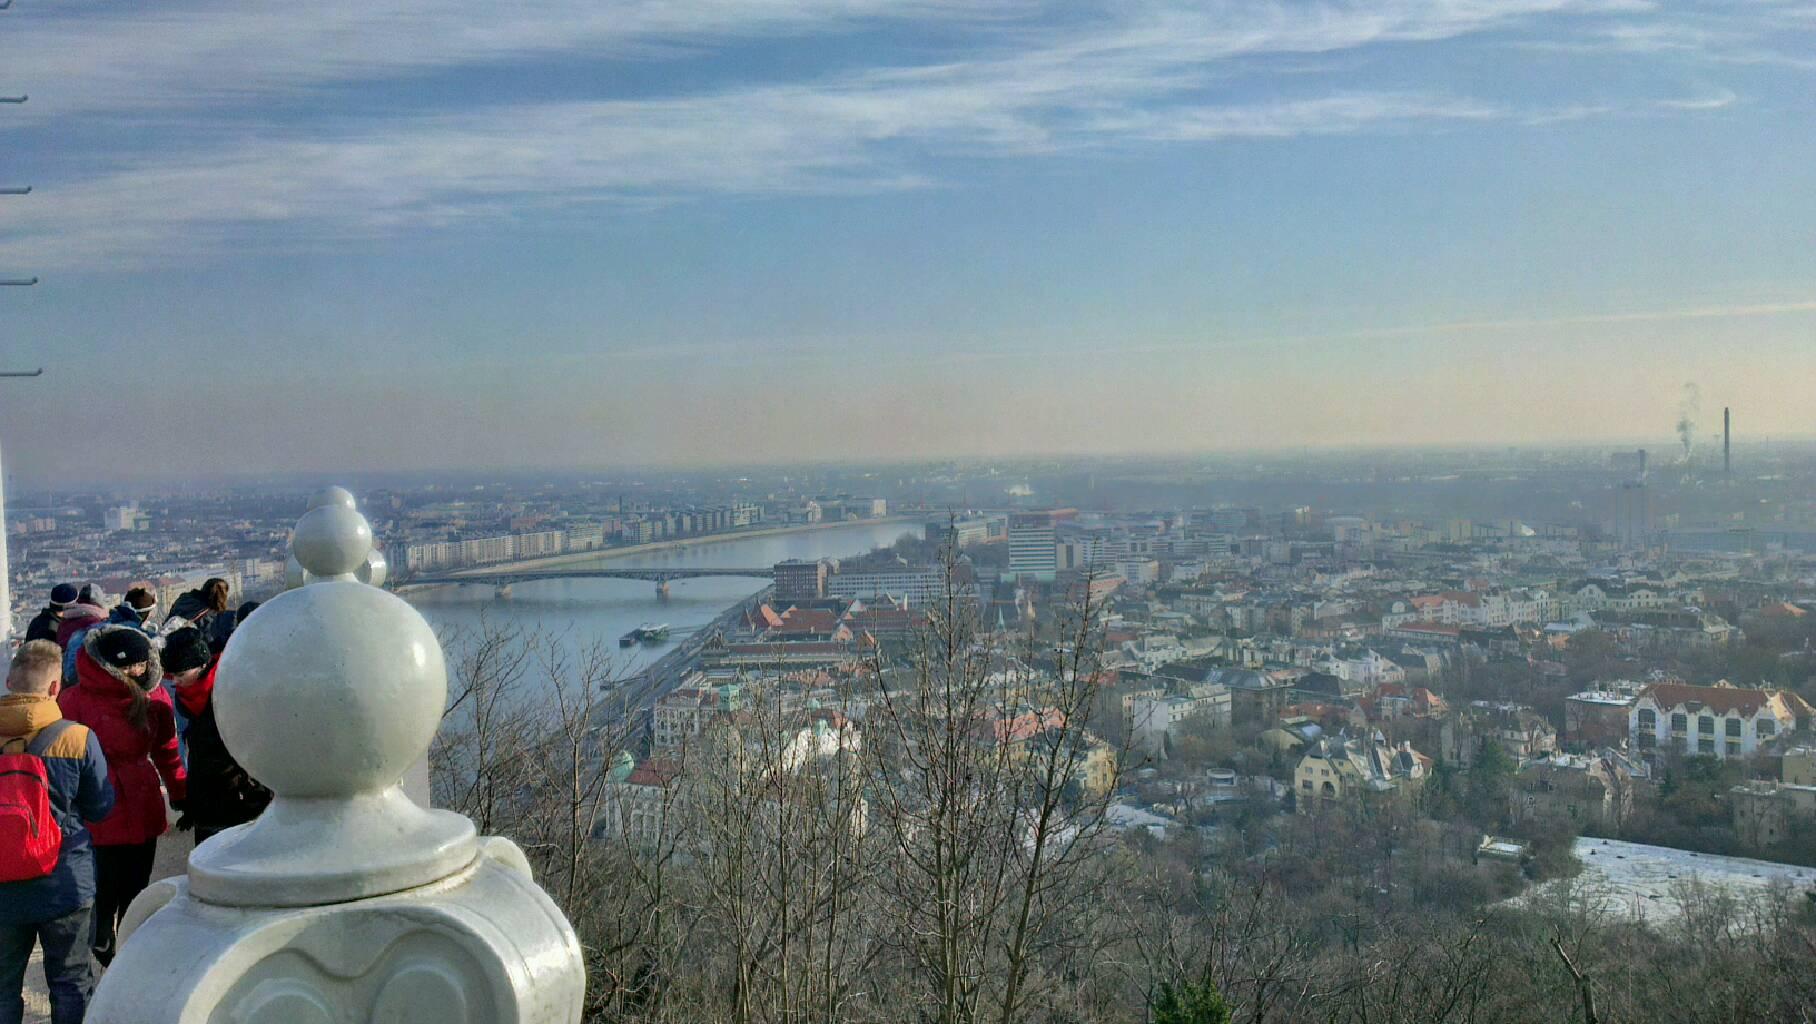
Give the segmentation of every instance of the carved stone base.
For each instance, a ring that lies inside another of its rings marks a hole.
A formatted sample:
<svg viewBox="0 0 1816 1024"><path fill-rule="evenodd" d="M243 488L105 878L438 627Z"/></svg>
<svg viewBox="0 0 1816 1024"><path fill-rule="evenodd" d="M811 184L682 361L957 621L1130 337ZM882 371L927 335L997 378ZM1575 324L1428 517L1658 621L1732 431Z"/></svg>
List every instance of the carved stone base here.
<svg viewBox="0 0 1816 1024"><path fill-rule="evenodd" d="M472 865L434 884L374 898L309 908L226 907L203 902L189 894L187 878L165 879L145 891L129 909L118 956L95 994L87 1020L91 1024L345 1024L351 1022L446 1024L577 1024L585 993L581 951L572 929L546 894L534 884L523 853L507 839L486 838Z"/></svg>

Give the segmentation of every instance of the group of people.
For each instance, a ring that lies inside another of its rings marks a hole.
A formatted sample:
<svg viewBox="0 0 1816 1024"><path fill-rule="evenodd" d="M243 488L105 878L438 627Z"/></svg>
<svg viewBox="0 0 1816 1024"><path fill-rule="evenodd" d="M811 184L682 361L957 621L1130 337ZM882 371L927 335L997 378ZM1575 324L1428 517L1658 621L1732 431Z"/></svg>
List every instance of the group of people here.
<svg viewBox="0 0 1816 1024"><path fill-rule="evenodd" d="M59 584L12 657L0 703L0 1024L18 1024L23 1014L22 981L32 947L41 944L54 1024L78 1023L85 1014L96 962L105 967L114 955L116 930L132 900L149 884L158 842L177 812L177 829L194 829L197 843L260 815L272 795L244 771L229 753L215 724L213 697L216 668L235 629L258 605L253 601L231 608L227 582L213 579L179 597L161 623L155 622L156 596L148 587L132 587L110 611L99 587Z"/></svg>

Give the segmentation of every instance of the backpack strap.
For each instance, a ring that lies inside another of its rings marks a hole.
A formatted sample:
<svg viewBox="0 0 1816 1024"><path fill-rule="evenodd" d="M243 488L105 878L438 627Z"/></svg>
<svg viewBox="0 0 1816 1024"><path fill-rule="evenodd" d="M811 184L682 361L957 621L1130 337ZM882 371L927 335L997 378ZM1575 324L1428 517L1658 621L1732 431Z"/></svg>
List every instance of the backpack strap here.
<svg viewBox="0 0 1816 1024"><path fill-rule="evenodd" d="M67 719L59 719L40 730L27 749L28 754L42 758L45 752L73 723Z"/></svg>

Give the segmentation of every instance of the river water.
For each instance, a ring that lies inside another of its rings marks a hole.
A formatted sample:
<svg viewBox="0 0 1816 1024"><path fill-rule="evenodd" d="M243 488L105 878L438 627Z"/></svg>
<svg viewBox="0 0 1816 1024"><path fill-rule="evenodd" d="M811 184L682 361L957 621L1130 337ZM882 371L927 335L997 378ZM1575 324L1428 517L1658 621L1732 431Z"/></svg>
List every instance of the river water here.
<svg viewBox="0 0 1816 1024"><path fill-rule="evenodd" d="M542 631L561 639L571 651L585 648L596 640L611 646L615 671L626 676L660 657L678 638L711 622L720 613L769 584L766 579L704 578L672 581L668 600L658 600L653 582L603 579L549 580L515 584L509 598L497 598L491 585L440 587L407 593L408 600L444 635L456 641L484 624ZM922 530L914 522L859 523L814 530L708 542L629 556L576 562L560 567L622 569L692 567L721 568L768 567L784 559L841 558L861 554ZM618 637L644 623L668 623L672 631L670 643L618 649Z"/></svg>

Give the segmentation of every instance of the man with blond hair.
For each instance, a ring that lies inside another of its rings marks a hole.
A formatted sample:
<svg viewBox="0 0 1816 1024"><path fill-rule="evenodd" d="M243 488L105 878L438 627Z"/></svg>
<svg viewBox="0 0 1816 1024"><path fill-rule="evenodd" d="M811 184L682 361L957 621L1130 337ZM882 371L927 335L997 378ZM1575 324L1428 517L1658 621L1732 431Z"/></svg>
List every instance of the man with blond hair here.
<svg viewBox="0 0 1816 1024"><path fill-rule="evenodd" d="M102 820L112 808L114 797L100 743L84 725L64 721L56 699L62 687L63 653L53 641L37 640L24 643L14 655L7 671L5 696L0 696L0 756L10 767L0 785L17 787L29 799L33 785L48 799L50 817L62 834L50 871L40 875L50 856L35 870L13 864L8 851L0 851L0 867L17 880L0 881L0 1024L19 1024L23 1015L23 980L33 946L41 944L54 1024L80 1024L95 980L89 939L96 882L93 851L85 823ZM30 800L8 801L14 818ZM31 820L21 834L40 835L39 823ZM0 814L0 824L21 824Z"/></svg>

